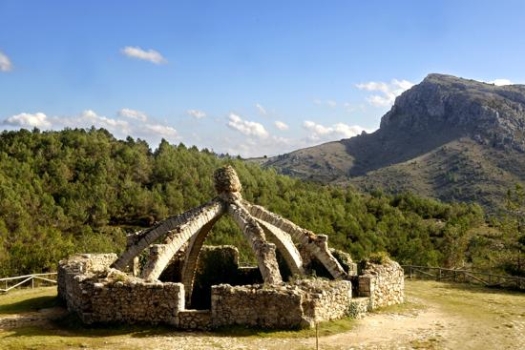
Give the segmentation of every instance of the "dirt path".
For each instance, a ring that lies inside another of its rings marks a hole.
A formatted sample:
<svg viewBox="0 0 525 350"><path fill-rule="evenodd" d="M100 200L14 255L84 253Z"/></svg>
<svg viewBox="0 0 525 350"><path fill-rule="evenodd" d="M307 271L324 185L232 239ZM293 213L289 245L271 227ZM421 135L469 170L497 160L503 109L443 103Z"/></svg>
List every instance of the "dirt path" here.
<svg viewBox="0 0 525 350"><path fill-rule="evenodd" d="M372 314L359 321L355 329L344 333L319 338L319 349L360 349L442 349L445 340L458 321L433 307L422 310L397 313L382 313ZM316 349L316 341L312 330L312 337L297 339L277 339L246 337L222 337L209 334L205 335L181 335L156 337L151 339L129 340L129 346L134 345L146 349L172 349L175 343L177 349L265 349L270 350L285 349L289 350L310 349Z"/></svg>

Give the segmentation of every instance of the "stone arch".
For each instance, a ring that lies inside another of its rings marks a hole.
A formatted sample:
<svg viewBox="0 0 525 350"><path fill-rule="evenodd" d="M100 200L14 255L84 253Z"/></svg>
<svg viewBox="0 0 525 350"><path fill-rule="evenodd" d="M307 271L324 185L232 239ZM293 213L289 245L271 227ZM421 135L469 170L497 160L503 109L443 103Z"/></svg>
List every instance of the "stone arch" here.
<svg viewBox="0 0 525 350"><path fill-rule="evenodd" d="M175 235L182 230L182 227L206 210L213 206L221 206L222 202L214 198L213 200L198 207L192 209L180 215L171 217L161 222L150 228L133 235L133 241L112 265L111 267L120 270L124 270L131 260L139 255L143 250L147 248L160 238L167 234L171 235ZM188 237L184 241L190 238Z"/></svg>
<svg viewBox="0 0 525 350"><path fill-rule="evenodd" d="M147 263L142 273L141 277L148 280L156 280L167 266L171 259L185 243L195 236L199 236L200 232L209 231L213 225L225 212L225 205L220 201L215 199L203 207L183 224L179 226L168 234L165 242L154 256Z"/></svg>
<svg viewBox="0 0 525 350"><path fill-rule="evenodd" d="M239 227L254 253L264 282L268 284L278 284L283 281L276 258L276 248L282 254L292 274L304 275L302 258L294 244L292 237L303 246L322 263L334 279L347 278L347 274L327 248L327 236L315 234L259 206L254 205L242 199L240 192L242 187L235 171L230 165L217 170L214 174L215 187L219 196L206 203L177 216L171 217L150 228L128 236L128 247L111 267L122 270L145 249L150 248L150 256L141 274L142 279L157 280L170 261L185 243L189 242L182 268L181 278L186 290L188 301L191 297L199 254L206 237L220 217L226 213L230 214ZM163 237L164 244L153 244ZM268 233L269 240L265 237Z"/></svg>
<svg viewBox="0 0 525 350"><path fill-rule="evenodd" d="M340 264L330 252L327 246L327 241L328 237L325 235L317 235L314 233L298 226L292 222L273 213L260 206L253 205L249 205L250 214L256 218L264 222L272 225L289 234L293 237L301 244L314 256L318 259L332 276L335 279L347 277L346 273Z"/></svg>
<svg viewBox="0 0 525 350"><path fill-rule="evenodd" d="M190 305L193 291L193 287L196 273L198 260L202 247L207 236L218 219L211 221L202 227L202 229L194 235L192 237L189 241L189 243L181 269L181 281L183 284L186 292L185 295L187 305Z"/></svg>
<svg viewBox="0 0 525 350"><path fill-rule="evenodd" d="M299 276L304 275L304 271L302 258L299 252L295 246L290 236L280 229L268 223L261 220L257 219L257 221L269 235L271 241L276 245L277 249L283 257L292 275L297 275Z"/></svg>

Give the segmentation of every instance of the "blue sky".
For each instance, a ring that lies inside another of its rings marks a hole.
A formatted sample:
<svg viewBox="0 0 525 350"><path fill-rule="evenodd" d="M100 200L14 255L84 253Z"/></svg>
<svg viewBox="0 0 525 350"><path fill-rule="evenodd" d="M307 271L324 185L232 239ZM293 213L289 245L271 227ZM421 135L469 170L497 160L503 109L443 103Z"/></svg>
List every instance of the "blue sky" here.
<svg viewBox="0 0 525 350"><path fill-rule="evenodd" d="M120 139L129 136L146 140L154 149L161 139L244 157L275 155L377 129L382 116L391 106L396 96L431 73L442 73L489 82L525 83L525 0L361 1L248 1L198 1L0 0L0 130L32 129L51 130L80 127L104 127Z"/></svg>

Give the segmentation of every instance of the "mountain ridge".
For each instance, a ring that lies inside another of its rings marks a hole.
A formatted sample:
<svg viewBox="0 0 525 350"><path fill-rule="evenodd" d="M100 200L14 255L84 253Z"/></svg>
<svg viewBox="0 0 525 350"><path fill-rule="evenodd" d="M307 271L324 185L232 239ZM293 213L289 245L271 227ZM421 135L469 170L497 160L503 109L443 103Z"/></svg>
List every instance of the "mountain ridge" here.
<svg viewBox="0 0 525 350"><path fill-rule="evenodd" d="M501 205L507 190L525 179L525 85L513 85L501 86L440 74L429 74L423 81L397 97L393 107L382 117L379 129L372 133L323 144L269 159L263 166L272 167L283 173L324 183L348 185L352 184L363 189L382 188L391 192L414 191L427 196L449 201L478 201L490 209Z"/></svg>

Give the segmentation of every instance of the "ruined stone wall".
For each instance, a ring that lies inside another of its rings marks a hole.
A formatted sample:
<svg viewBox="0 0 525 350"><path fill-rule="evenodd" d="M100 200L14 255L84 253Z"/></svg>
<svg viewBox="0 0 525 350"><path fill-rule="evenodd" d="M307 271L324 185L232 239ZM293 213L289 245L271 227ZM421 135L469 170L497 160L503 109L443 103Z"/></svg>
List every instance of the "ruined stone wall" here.
<svg viewBox="0 0 525 350"><path fill-rule="evenodd" d="M343 280L309 279L294 281L277 285L260 284L237 286L222 284L211 287L211 306L209 310L185 310L185 291L182 283L166 282L148 282L108 267L117 257L113 254L84 254L60 262L58 274L58 286L59 296L67 302L68 310L77 313L84 323L109 323L113 322L138 323L142 322L151 324L164 323L183 329L209 329L226 326L239 325L243 326L282 329L313 327L315 323L341 318L347 316L360 317L369 310L404 302L404 278L402 269L396 262L389 262L384 265L367 264L353 282ZM352 295L352 282L358 286L356 295Z"/></svg>
<svg viewBox="0 0 525 350"><path fill-rule="evenodd" d="M259 285L241 286L220 285L212 287L212 327L219 327L235 325L244 325L254 327L288 329L313 327L316 323L336 319L349 315L349 308L351 297L351 283L347 281L305 280L289 284L274 286Z"/></svg>
<svg viewBox="0 0 525 350"><path fill-rule="evenodd" d="M369 309L373 310L377 308L403 303L404 301L404 272L398 262L390 261L382 265L367 263L358 279L359 287L359 296L364 297L369 297Z"/></svg>
<svg viewBox="0 0 525 350"><path fill-rule="evenodd" d="M66 259L59 262L57 278L58 293L58 297L64 301L68 300L67 296L68 294L67 288L75 288L76 284L73 280L76 276L89 273L100 272L108 268L117 258L116 254L110 253L112 254L88 254L74 255Z"/></svg>
<svg viewBox="0 0 525 350"><path fill-rule="evenodd" d="M349 315L349 308L352 298L352 285L350 281L343 280L339 281L313 280L303 280L301 287L306 291L303 303L303 312L307 315L315 322L321 322L339 319Z"/></svg>
<svg viewBox="0 0 525 350"><path fill-rule="evenodd" d="M80 310L79 314L85 323L105 323L109 322L124 323L141 323L156 324L161 323L178 325L177 313L184 308L184 286L180 283L128 283L119 281L106 283L85 283L81 285L82 292L88 295L90 303L82 304L89 307Z"/></svg>
<svg viewBox="0 0 525 350"><path fill-rule="evenodd" d="M60 297L65 300L69 311L77 313L84 323L109 323L113 322L132 323L148 323L152 324L163 323L178 325L177 315L180 310L184 310L184 286L180 283L171 283L149 282L129 276L117 270L109 269L108 266L115 260L105 255L91 255L72 258L61 262L58 274L58 288Z"/></svg>

